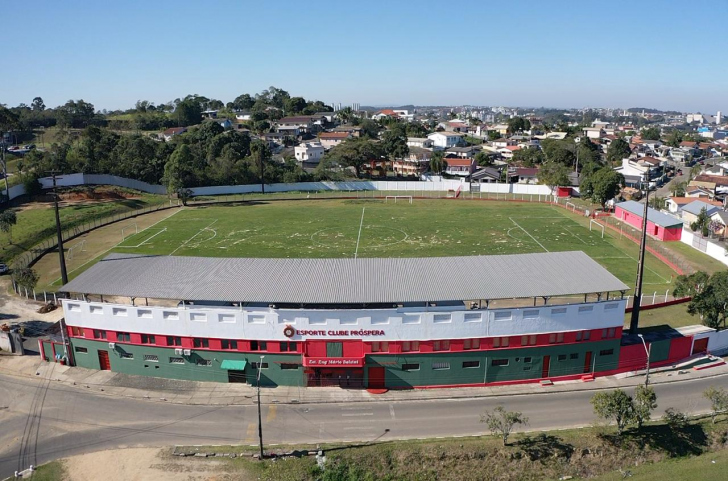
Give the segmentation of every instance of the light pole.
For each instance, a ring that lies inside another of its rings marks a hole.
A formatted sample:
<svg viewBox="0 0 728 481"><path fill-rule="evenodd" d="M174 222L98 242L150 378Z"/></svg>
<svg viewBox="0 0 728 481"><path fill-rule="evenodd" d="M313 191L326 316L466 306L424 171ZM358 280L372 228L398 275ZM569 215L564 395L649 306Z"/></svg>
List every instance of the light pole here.
<svg viewBox="0 0 728 481"><path fill-rule="evenodd" d="M261 401L260 392L260 385L261 371L263 364L264 355L260 355L260 360L258 364L257 383L257 393L258 415L258 423L259 445L260 452L259 453L259 460L263 460L264 454L263 446L262 427Z"/></svg>
<svg viewBox="0 0 728 481"><path fill-rule="evenodd" d="M650 187L649 172L649 168L646 173L645 203L644 207L642 223L642 228L637 275L635 290L635 295L633 303L633 309L631 315L629 333L633 335L637 334L641 302L644 265L645 259L645 252L647 233L647 228L649 201L649 191Z"/></svg>
<svg viewBox="0 0 728 481"><path fill-rule="evenodd" d="M62 231L59 212L58 200L58 196L56 188L57 171L50 171L53 181L53 185L54 205L58 247L59 257L59 261L61 272L61 276L63 284L64 285L68 283L68 279L64 254L64 249Z"/></svg>
<svg viewBox="0 0 728 481"><path fill-rule="evenodd" d="M643 344L646 354L647 358L646 361L646 368L645 387L647 387L649 383L649 375L650 359L651 343L649 347L648 347L642 334L638 334L638 336L641 340Z"/></svg>

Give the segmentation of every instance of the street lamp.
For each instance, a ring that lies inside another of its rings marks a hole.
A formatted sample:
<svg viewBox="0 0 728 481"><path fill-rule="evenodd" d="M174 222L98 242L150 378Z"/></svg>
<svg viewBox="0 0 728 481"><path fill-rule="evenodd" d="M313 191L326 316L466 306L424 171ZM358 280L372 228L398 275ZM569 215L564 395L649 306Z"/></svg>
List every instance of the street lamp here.
<svg viewBox="0 0 728 481"><path fill-rule="evenodd" d="M261 404L260 389L260 385L261 371L263 364L264 355L260 355L260 360L258 364L257 383L257 393L258 415L258 423L259 445L260 452L259 453L259 460L263 460L264 454L263 448L262 425Z"/></svg>
<svg viewBox="0 0 728 481"><path fill-rule="evenodd" d="M649 375L650 359L651 343L649 347L648 347L642 334L638 334L638 336L641 340L643 344L646 354L647 357L646 362L646 370L645 387L647 387L649 383Z"/></svg>

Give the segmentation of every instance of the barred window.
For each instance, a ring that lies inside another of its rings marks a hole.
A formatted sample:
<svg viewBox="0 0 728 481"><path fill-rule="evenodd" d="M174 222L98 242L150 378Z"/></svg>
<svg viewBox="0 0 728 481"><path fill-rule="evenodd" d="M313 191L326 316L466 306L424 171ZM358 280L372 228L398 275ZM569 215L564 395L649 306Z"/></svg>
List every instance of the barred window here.
<svg viewBox="0 0 728 481"><path fill-rule="evenodd" d="M421 368L419 363L409 363L407 364L403 364L402 366L402 370L405 371L417 371Z"/></svg>
<svg viewBox="0 0 728 481"><path fill-rule="evenodd" d="M479 349L480 347L480 339L465 339L463 343L463 349L466 350L470 350Z"/></svg>
<svg viewBox="0 0 728 481"><path fill-rule="evenodd" d="M435 370L446 370L450 369L450 363L448 362L433 362L432 365L432 369Z"/></svg>
<svg viewBox="0 0 728 481"><path fill-rule="evenodd" d="M145 354L144 357L144 361L151 362L158 362L158 357L157 355L153 355Z"/></svg>
<svg viewBox="0 0 728 481"><path fill-rule="evenodd" d="M376 342L372 342L372 352L387 352L389 351L388 342L386 341L374 341Z"/></svg>
<svg viewBox="0 0 728 481"><path fill-rule="evenodd" d="M507 359L493 359L491 363L492 366L508 366L509 362L509 360Z"/></svg>
<svg viewBox="0 0 728 481"><path fill-rule="evenodd" d="M133 359L133 357L134 357L132 353L122 352L120 356L123 359Z"/></svg>
<svg viewBox="0 0 728 481"><path fill-rule="evenodd" d="M464 368L479 368L480 366L480 361L463 361L462 366Z"/></svg>
<svg viewBox="0 0 728 481"><path fill-rule="evenodd" d="M450 349L450 341L448 340L441 340L439 341L434 341L433 344L433 350L436 351L445 351Z"/></svg>
<svg viewBox="0 0 728 481"><path fill-rule="evenodd" d="M212 362L211 360L203 359L199 359L196 361L196 365L199 366L212 366Z"/></svg>
<svg viewBox="0 0 728 481"><path fill-rule="evenodd" d="M183 358L181 357L171 357L170 356L169 361L171 364L183 364L185 363Z"/></svg>

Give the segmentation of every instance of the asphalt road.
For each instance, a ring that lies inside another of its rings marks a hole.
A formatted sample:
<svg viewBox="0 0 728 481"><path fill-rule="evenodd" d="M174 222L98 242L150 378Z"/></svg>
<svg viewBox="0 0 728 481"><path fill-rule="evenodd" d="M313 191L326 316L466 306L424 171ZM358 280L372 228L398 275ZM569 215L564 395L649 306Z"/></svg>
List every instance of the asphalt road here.
<svg viewBox="0 0 728 481"><path fill-rule="evenodd" d="M109 397L34 379L24 379L0 374L0 478L11 475L14 471L61 457L106 449L133 446L165 446L177 444L257 444L257 406L196 406L169 404L159 401L141 401ZM588 425L595 420L589 401L594 392L572 392L474 399L296 405L263 405L264 440L266 444L358 441L479 435L484 433L484 425L478 422L481 413L498 405L522 412L530 418L529 431ZM728 375L717 377L654 385L658 395L658 417L668 406L690 413L706 412L710 407L700 393L710 385L728 386Z"/></svg>

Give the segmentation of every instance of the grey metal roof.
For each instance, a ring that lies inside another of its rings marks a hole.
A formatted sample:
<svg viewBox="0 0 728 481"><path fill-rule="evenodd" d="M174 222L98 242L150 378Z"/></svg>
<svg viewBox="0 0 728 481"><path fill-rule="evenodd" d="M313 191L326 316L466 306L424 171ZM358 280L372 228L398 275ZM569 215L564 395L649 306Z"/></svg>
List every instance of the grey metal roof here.
<svg viewBox="0 0 728 481"><path fill-rule="evenodd" d="M716 206L709 204L699 200L696 200L682 207L682 211L691 213L695 215L699 215L702 209L705 208L708 215L712 215L715 212L720 210L720 208Z"/></svg>
<svg viewBox="0 0 728 481"><path fill-rule="evenodd" d="M224 258L111 254L61 288L63 292L167 299L239 302L343 304L348 303L393 303L480 299L498 299L579 294L626 290L627 286L582 251L492 256L410 258L271 259L267 258Z"/></svg>
<svg viewBox="0 0 728 481"><path fill-rule="evenodd" d="M648 208L648 220L654 224L663 227L667 227L682 226L682 221L679 220L671 216L658 211L652 208ZM644 211L644 204L634 201L625 201L615 205L615 208L619 207L626 211L636 215L642 218Z"/></svg>

